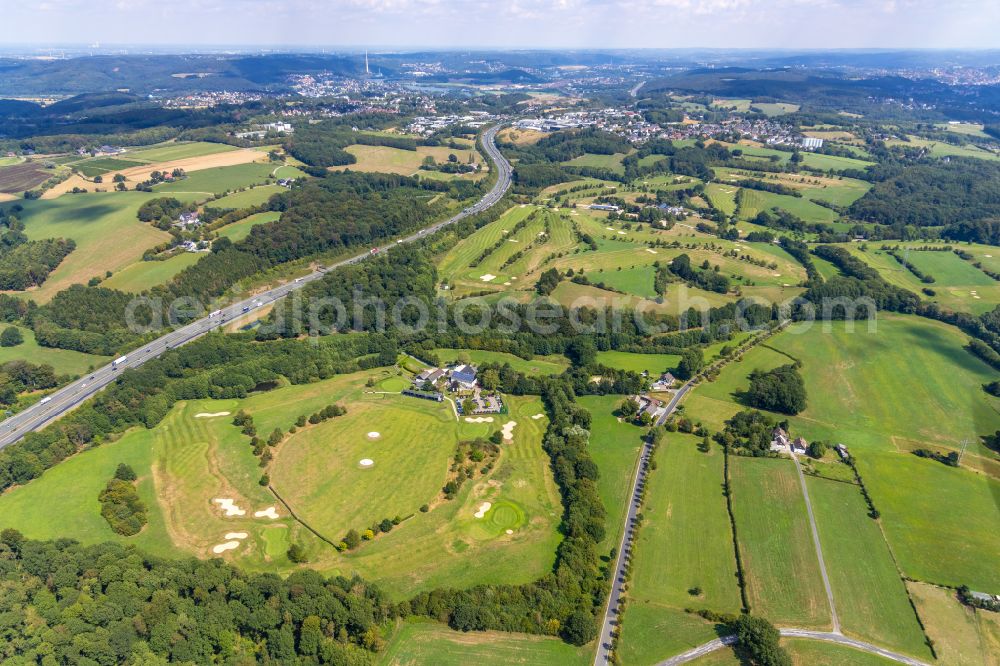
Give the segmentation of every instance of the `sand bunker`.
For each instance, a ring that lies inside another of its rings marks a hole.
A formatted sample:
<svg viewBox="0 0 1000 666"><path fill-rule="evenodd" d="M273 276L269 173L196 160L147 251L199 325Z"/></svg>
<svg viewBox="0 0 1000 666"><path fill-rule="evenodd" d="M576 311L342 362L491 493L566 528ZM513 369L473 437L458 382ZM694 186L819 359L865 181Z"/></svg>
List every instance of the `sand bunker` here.
<svg viewBox="0 0 1000 666"><path fill-rule="evenodd" d="M366 458L359 461L359 465L364 468L366 468L370 467L374 465L374 461L371 459Z"/></svg>
<svg viewBox="0 0 1000 666"><path fill-rule="evenodd" d="M479 508L474 515L478 520L484 517L487 511L491 508L492 504L491 502L485 501L479 507Z"/></svg>
<svg viewBox="0 0 1000 666"><path fill-rule="evenodd" d="M621 230L620 229L617 233L617 234L622 235L626 235L626 232Z"/></svg>
<svg viewBox="0 0 1000 666"><path fill-rule="evenodd" d="M274 506L270 506L263 510L257 511L254 513L254 517L259 518L268 518L273 520L278 518L279 516Z"/></svg>
<svg viewBox="0 0 1000 666"><path fill-rule="evenodd" d="M367 438L372 439L377 439L381 437L380 433L376 431L372 431L367 433Z"/></svg>
<svg viewBox="0 0 1000 666"><path fill-rule="evenodd" d="M508 239L508 242L511 243L518 243L521 242L517 239Z"/></svg>
<svg viewBox="0 0 1000 666"><path fill-rule="evenodd" d="M542 413L538 413L530 417L534 420L537 420L543 418L544 418L545 415Z"/></svg>
<svg viewBox="0 0 1000 666"><path fill-rule="evenodd" d="M494 280L497 276L488 273L483 275L480 278L481 281L488 282Z"/></svg>
<svg viewBox="0 0 1000 666"><path fill-rule="evenodd" d="M511 535L513 534L513 530L511 529L507 529L506 532L507 535Z"/></svg>
<svg viewBox="0 0 1000 666"><path fill-rule="evenodd" d="M511 284L512 283L508 281L503 283L503 286L510 286Z"/></svg>
<svg viewBox="0 0 1000 666"><path fill-rule="evenodd" d="M608 226L607 228L606 226L606 230L612 231L616 230L612 227Z"/></svg>
<svg viewBox="0 0 1000 666"><path fill-rule="evenodd" d="M218 498L213 500L213 502L217 503L224 512L227 517L232 516L241 516L245 515L246 511L236 506L231 498Z"/></svg>
<svg viewBox="0 0 1000 666"><path fill-rule="evenodd" d="M501 431L504 439L508 440L512 439L513 429L516 425L516 421L510 421L504 424Z"/></svg>
<svg viewBox="0 0 1000 666"><path fill-rule="evenodd" d="M204 413L206 412L199 413L195 415L195 418L208 418L226 416L230 415L230 411L221 411L223 412Z"/></svg>
<svg viewBox="0 0 1000 666"><path fill-rule="evenodd" d="M219 544L213 547L212 552L215 554L220 554L226 551L231 550L236 548L240 545L239 541L232 540L221 544Z"/></svg>
<svg viewBox="0 0 1000 666"><path fill-rule="evenodd" d="M228 540L234 540L234 539L238 540L247 538L248 534L247 532L231 532L226 534L224 538Z"/></svg>
<svg viewBox="0 0 1000 666"><path fill-rule="evenodd" d="M988 254L984 254L984 257L988 258L992 258L992 255Z"/></svg>
<svg viewBox="0 0 1000 666"><path fill-rule="evenodd" d="M494 421L493 417L465 417L465 421L471 423L491 423Z"/></svg>
<svg viewBox="0 0 1000 666"><path fill-rule="evenodd" d="M657 254L657 251L653 249L649 248L646 248L646 251L649 253L653 254Z"/></svg>

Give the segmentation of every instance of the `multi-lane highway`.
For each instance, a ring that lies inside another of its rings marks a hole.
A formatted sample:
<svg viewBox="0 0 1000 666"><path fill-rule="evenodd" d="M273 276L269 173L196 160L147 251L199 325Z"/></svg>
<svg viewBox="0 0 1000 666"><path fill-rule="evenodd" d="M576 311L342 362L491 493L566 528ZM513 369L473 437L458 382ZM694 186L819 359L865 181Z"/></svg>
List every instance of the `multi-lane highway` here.
<svg viewBox="0 0 1000 666"><path fill-rule="evenodd" d="M511 168L496 146L495 140L499 125L489 129L483 133L481 143L497 172L497 180L493 188L475 204L451 218L425 228L414 234L397 239L382 247L372 248L362 253L254 296L219 309L209 315L168 333L157 339L120 357L119 361L106 365L59 389L40 402L0 422L0 449L17 441L27 433L44 427L95 394L99 390L116 379L123 370L137 367L169 350L184 344L234 319L251 313L322 277L326 272L359 262L397 245L416 241L442 228L485 210L497 203L509 188L511 180Z"/></svg>

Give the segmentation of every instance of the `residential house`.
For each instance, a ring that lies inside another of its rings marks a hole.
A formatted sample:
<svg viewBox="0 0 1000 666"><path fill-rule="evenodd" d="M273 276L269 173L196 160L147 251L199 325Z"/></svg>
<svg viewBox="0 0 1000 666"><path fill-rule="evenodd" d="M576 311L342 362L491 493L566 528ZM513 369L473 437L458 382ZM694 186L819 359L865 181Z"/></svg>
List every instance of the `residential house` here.
<svg viewBox="0 0 1000 666"><path fill-rule="evenodd" d="M805 439L800 436L791 442L791 452L805 454L808 444L808 443Z"/></svg>
<svg viewBox="0 0 1000 666"><path fill-rule="evenodd" d="M642 414L647 414L653 422L657 421L666 411L666 402L646 395L638 395L633 398L639 406L637 417L641 417Z"/></svg>
<svg viewBox="0 0 1000 666"><path fill-rule="evenodd" d="M850 455L846 446L841 443L837 443L834 448L845 462L849 460Z"/></svg>
<svg viewBox="0 0 1000 666"><path fill-rule="evenodd" d="M667 372L661 375L651 386L651 390L656 391L666 391L672 389L676 381L675 377L671 373Z"/></svg>
<svg viewBox="0 0 1000 666"><path fill-rule="evenodd" d="M786 450L790 448L790 441L787 433L780 427L775 427L772 432L772 438L770 446L770 450L773 452L778 452Z"/></svg>

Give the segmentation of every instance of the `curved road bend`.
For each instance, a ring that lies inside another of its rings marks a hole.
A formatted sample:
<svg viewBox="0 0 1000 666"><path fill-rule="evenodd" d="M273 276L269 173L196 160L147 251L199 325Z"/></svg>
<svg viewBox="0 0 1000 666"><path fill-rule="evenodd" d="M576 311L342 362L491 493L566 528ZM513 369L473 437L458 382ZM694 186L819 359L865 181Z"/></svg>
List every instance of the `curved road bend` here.
<svg viewBox="0 0 1000 666"><path fill-rule="evenodd" d="M779 630L782 637L809 639L835 643L840 645L883 657L910 666L931 666L927 663L866 642L847 637L839 633L814 631L802 629L784 628ZM694 660L721 648L735 643L735 636L726 636L719 639L715 639L681 654L659 662L655 666L677 666Z"/></svg>
<svg viewBox="0 0 1000 666"><path fill-rule="evenodd" d="M116 378L121 370L137 367L171 349L193 340L239 316L253 312L322 277L328 271L362 261L380 251L385 251L398 244L413 242L465 218L488 209L499 201L509 188L511 181L511 166L501 154L495 143L495 137L501 126L497 125L483 133L481 144L498 172L497 182L491 190L478 202L449 219L435 224L393 242L339 262L257 295L229 305L216 312L168 333L144 346L127 353L123 362L103 366L50 394L44 404L40 402L0 422L0 449L19 440L26 433L41 429L92 396Z"/></svg>
<svg viewBox="0 0 1000 666"><path fill-rule="evenodd" d="M598 647L594 662L595 666L603 666L609 663L612 640L612 631L617 623L626 566L631 553L636 525L636 516L640 507L640 494L647 476L649 459L652 451L652 444L645 440L640 454L638 468L633 480L624 529L620 540L609 599L603 616L598 637ZM661 426L673 412L680 401L693 385L692 381L687 381L677 392L669 402L664 412L655 423Z"/></svg>

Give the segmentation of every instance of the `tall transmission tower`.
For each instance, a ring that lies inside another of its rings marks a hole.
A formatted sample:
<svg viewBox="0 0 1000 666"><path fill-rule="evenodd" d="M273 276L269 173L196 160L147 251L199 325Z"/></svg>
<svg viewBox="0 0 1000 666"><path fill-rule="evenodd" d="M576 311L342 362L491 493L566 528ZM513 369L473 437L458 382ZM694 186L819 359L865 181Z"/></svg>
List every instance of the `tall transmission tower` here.
<svg viewBox="0 0 1000 666"><path fill-rule="evenodd" d="M366 76L370 75L369 63L367 50L365 50L365 62Z"/></svg>

